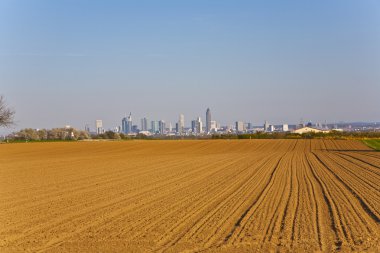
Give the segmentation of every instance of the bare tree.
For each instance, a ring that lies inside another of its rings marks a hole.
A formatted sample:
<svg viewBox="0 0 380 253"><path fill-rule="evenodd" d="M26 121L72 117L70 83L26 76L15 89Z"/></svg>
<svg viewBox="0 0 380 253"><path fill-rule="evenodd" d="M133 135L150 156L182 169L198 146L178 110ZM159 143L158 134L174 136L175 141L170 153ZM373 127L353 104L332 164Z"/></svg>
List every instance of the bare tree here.
<svg viewBox="0 0 380 253"><path fill-rule="evenodd" d="M8 127L14 124L13 117L14 117L15 111L9 108L8 107L6 104L4 99L3 96L0 96L0 126L7 127Z"/></svg>

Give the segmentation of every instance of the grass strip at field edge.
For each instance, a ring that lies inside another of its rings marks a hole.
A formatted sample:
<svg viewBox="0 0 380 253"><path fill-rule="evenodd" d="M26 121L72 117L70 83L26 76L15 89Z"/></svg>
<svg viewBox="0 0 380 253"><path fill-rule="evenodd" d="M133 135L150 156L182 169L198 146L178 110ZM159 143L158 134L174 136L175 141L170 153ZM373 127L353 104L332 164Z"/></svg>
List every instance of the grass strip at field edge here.
<svg viewBox="0 0 380 253"><path fill-rule="evenodd" d="M363 140L363 143L369 147L375 150L380 151L380 139L369 139L367 140Z"/></svg>

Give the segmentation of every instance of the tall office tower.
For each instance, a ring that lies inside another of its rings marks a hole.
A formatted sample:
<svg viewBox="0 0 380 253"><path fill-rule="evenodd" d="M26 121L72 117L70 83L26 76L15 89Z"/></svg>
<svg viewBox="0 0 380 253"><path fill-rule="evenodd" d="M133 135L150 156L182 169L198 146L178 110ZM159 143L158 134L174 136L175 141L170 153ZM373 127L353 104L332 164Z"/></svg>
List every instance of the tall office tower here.
<svg viewBox="0 0 380 253"><path fill-rule="evenodd" d="M166 133L166 126L165 121L161 120L159 122L159 133L163 135L164 134Z"/></svg>
<svg viewBox="0 0 380 253"><path fill-rule="evenodd" d="M176 133L179 134L179 123L177 121L176 126Z"/></svg>
<svg viewBox="0 0 380 253"><path fill-rule="evenodd" d="M191 123L192 131L193 133L198 134L202 133L202 122L200 117L198 117L197 120L193 120Z"/></svg>
<svg viewBox="0 0 380 253"><path fill-rule="evenodd" d="M132 133L132 121L131 112L130 115L128 117L124 117L122 120L122 132L126 134Z"/></svg>
<svg viewBox="0 0 380 253"><path fill-rule="evenodd" d="M236 127L235 125L236 131L237 132L243 132L244 130L244 123L242 121L238 121L235 123Z"/></svg>
<svg viewBox="0 0 380 253"><path fill-rule="evenodd" d="M159 131L159 122L157 121L151 121L151 133L154 134L158 133Z"/></svg>
<svg viewBox="0 0 380 253"><path fill-rule="evenodd" d="M131 113L130 114L127 119L127 133L132 133L132 129L133 127Z"/></svg>
<svg viewBox="0 0 380 253"><path fill-rule="evenodd" d="M196 120L192 120L191 123L191 127L192 133L197 133L197 121Z"/></svg>
<svg viewBox="0 0 380 253"><path fill-rule="evenodd" d="M96 120L96 133L98 134L102 134L104 132L102 122L102 120Z"/></svg>
<svg viewBox="0 0 380 253"><path fill-rule="evenodd" d="M288 124L283 124L282 127L282 131L285 132L289 131L289 129Z"/></svg>
<svg viewBox="0 0 380 253"><path fill-rule="evenodd" d="M169 133L173 132L172 131L172 123L170 121L169 126Z"/></svg>
<svg viewBox="0 0 380 253"><path fill-rule="evenodd" d="M141 119L141 131L147 131L148 129L148 119L144 117L145 118Z"/></svg>
<svg viewBox="0 0 380 253"><path fill-rule="evenodd" d="M123 117L125 118L122 118L122 126L121 124L122 133L126 133L127 119L127 117Z"/></svg>
<svg viewBox="0 0 380 253"><path fill-rule="evenodd" d="M211 113L209 108L207 108L206 113L206 131L205 129L206 134L209 134L211 131Z"/></svg>
<svg viewBox="0 0 380 253"><path fill-rule="evenodd" d="M270 124L266 121L265 120L264 127L264 131L268 131L269 125Z"/></svg>
<svg viewBox="0 0 380 253"><path fill-rule="evenodd" d="M183 134L184 132L185 125L184 120L184 115L182 114L179 115L178 127L177 131L179 134Z"/></svg>
<svg viewBox="0 0 380 253"><path fill-rule="evenodd" d="M275 129L274 125L269 125L269 132L274 132L275 130Z"/></svg>
<svg viewBox="0 0 380 253"><path fill-rule="evenodd" d="M203 127L202 122L200 117L198 117L197 122L197 127L198 133L202 133L203 131Z"/></svg>
<svg viewBox="0 0 380 253"><path fill-rule="evenodd" d="M248 123L247 126L248 130L251 130L253 128L252 123Z"/></svg>

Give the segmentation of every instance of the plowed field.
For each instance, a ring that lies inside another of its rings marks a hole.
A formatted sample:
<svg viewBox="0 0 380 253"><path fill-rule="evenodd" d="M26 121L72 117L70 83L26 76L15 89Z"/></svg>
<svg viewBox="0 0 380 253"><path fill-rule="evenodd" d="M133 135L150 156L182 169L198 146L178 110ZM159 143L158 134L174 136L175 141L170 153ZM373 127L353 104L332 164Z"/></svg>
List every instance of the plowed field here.
<svg viewBox="0 0 380 253"><path fill-rule="evenodd" d="M0 252L178 252L182 251L191 252L204 251L208 252L297 251L366 251L380 252L380 152L375 152L358 141L306 140L213 140L209 141L157 141L38 143L0 145Z"/></svg>

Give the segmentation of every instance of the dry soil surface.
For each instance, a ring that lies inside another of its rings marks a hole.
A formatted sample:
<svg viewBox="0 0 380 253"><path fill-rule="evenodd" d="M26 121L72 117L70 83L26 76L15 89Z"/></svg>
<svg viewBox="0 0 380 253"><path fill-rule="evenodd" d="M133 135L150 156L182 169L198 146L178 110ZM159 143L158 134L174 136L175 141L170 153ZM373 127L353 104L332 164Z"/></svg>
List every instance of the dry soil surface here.
<svg viewBox="0 0 380 253"><path fill-rule="evenodd" d="M294 252L333 251L380 251L380 152L375 152L356 141L308 140L214 140L210 141L141 141L7 144L0 145L0 252L217 252L290 251Z"/></svg>

